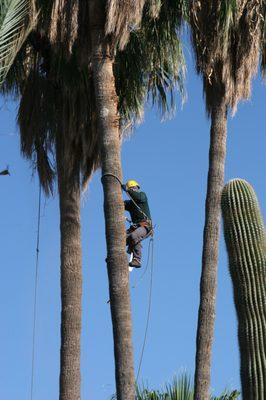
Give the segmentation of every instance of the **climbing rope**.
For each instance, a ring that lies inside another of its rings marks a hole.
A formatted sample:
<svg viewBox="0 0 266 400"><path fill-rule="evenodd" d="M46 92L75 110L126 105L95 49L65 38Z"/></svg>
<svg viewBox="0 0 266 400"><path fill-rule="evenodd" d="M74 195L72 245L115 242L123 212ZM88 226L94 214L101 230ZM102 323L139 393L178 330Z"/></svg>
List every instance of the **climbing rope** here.
<svg viewBox="0 0 266 400"><path fill-rule="evenodd" d="M147 336L150 319L151 310L152 298L153 278L154 258L154 240L152 236L150 240L151 246L151 255L150 284L149 288L148 305L146 324L143 342L140 359L136 378L136 382L137 384L138 380L141 369L144 353L145 348L147 339Z"/></svg>
<svg viewBox="0 0 266 400"><path fill-rule="evenodd" d="M37 304L37 293L38 285L39 263L39 251L40 235L40 231L41 209L41 184L39 184L38 208L37 225L36 251L35 271L34 294L33 318L33 322L32 345L32 349L31 372L31 376L30 395L30 399L32 400L33 398L34 379L35 357L35 348L36 330L36 326Z"/></svg>
<svg viewBox="0 0 266 400"><path fill-rule="evenodd" d="M114 174L110 173L106 173L102 175L101 180L102 181L104 177L109 176L114 177L120 184L122 187L122 183L121 180Z"/></svg>
<svg viewBox="0 0 266 400"><path fill-rule="evenodd" d="M137 288L138 286L141 282L146 274L147 273L150 261L150 257L151 249L152 238L150 238L148 246L148 254L147 261L145 267L145 268L142 274L139 278L140 279L136 279L134 284L132 286L133 289Z"/></svg>

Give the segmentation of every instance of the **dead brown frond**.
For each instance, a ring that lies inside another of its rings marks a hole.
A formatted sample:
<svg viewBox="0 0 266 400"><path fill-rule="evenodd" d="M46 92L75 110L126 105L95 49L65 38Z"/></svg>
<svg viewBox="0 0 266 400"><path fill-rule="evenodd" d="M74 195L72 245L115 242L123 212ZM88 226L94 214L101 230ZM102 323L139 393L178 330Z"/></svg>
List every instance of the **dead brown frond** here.
<svg viewBox="0 0 266 400"><path fill-rule="evenodd" d="M79 61L80 68L84 68L88 67L89 62L91 55L91 43L89 22L89 2L85 1L81 1L79 5L78 22L78 33L76 51L76 56Z"/></svg>
<svg viewBox="0 0 266 400"><path fill-rule="evenodd" d="M50 30L49 35L51 43L59 45L61 49L64 49L64 54L68 57L71 55L74 43L77 38L78 28L79 0L54 0L51 16Z"/></svg>
<svg viewBox="0 0 266 400"><path fill-rule="evenodd" d="M29 76L25 84L22 95L18 112L18 124L20 129L21 147L21 151L24 156L33 162L34 167L37 169L40 181L46 194L52 193L52 189L54 176L54 170L48 156L52 156L53 141L50 124L51 122L49 116L54 106L50 101L53 96L53 86L47 86L44 78L39 75L36 71L32 71Z"/></svg>
<svg viewBox="0 0 266 400"><path fill-rule="evenodd" d="M148 6L149 14L152 19L154 19L158 18L162 5L162 1L160 0L148 0L146 2Z"/></svg>
<svg viewBox="0 0 266 400"><path fill-rule="evenodd" d="M69 166L70 169L78 164L80 169L83 187L91 175L100 165L100 155L99 136L97 130L95 106L93 92L91 89L92 83L92 79L87 80L87 78L80 76L81 81L76 88L62 88L61 107L61 116L59 129L59 133L62 137L60 142L66 149L63 155L64 159L64 165Z"/></svg>
<svg viewBox="0 0 266 400"><path fill-rule="evenodd" d="M42 66L44 61L42 57L35 56L34 62L29 64L30 72L26 75L24 84L19 87L22 95L18 115L18 121L21 138L21 150L23 155L32 161L34 166L38 172L41 184L47 194L52 193L53 183L56 174L56 163L51 162L57 153L56 146L61 145L60 154L66 171L76 170L80 171L81 180L84 186L94 170L100 166L100 151L97 132L95 106L92 85L92 77L88 68L81 71L73 56L59 65L53 52L54 59L50 63L49 73L43 73Z"/></svg>
<svg viewBox="0 0 266 400"><path fill-rule="evenodd" d="M141 21L143 9L146 0L107 0L106 26L105 25L106 34L113 34L119 46L119 49L122 50L126 45L129 39L130 33L133 29L137 29Z"/></svg>
<svg viewBox="0 0 266 400"><path fill-rule="evenodd" d="M249 99L251 91L251 82L253 77L256 73L258 68L260 53L260 45L262 34L262 0L228 0L224 1L204 0L192 1L191 12L191 18L193 41L197 64L197 71L203 75L204 87L207 111L210 112L215 101L215 98L221 95L225 98L226 104L235 112L238 102L242 99Z"/></svg>

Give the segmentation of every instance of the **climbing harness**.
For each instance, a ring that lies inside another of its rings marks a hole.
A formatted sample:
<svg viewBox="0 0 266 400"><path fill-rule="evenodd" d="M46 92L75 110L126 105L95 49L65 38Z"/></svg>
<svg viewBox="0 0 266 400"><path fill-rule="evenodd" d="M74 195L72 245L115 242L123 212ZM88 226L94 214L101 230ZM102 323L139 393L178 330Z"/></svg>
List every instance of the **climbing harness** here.
<svg viewBox="0 0 266 400"><path fill-rule="evenodd" d="M40 231L41 209L41 184L40 182L39 187L38 208L37 227L36 250L35 274L34 291L34 295L33 318L33 322L32 345L32 350L31 373L30 397L31 400L33 399L34 378L35 358L35 347L36 331L36 327L37 305L37 292L38 286L39 264L39 251L40 235Z"/></svg>

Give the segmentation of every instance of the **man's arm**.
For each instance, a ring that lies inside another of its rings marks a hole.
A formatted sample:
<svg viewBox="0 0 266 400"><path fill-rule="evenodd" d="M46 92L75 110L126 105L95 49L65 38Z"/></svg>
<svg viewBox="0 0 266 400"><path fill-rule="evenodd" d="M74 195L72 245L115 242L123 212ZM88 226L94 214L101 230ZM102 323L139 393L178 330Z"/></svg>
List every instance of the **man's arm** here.
<svg viewBox="0 0 266 400"><path fill-rule="evenodd" d="M131 201L129 200L125 200L124 203L125 209L126 211L130 211L130 207L131 209L130 205Z"/></svg>
<svg viewBox="0 0 266 400"><path fill-rule="evenodd" d="M144 203L147 199L146 194L144 192L140 192L133 190L129 189L127 190L128 194L132 197L132 199L138 203Z"/></svg>

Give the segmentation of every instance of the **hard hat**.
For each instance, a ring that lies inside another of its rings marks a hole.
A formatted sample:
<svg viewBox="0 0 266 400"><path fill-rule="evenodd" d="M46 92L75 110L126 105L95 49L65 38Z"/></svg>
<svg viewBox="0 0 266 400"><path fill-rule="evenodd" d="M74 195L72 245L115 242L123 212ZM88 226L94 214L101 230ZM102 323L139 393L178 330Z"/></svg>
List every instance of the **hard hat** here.
<svg viewBox="0 0 266 400"><path fill-rule="evenodd" d="M127 188L129 189L133 187L140 187L140 185L134 180L129 180L126 184Z"/></svg>

